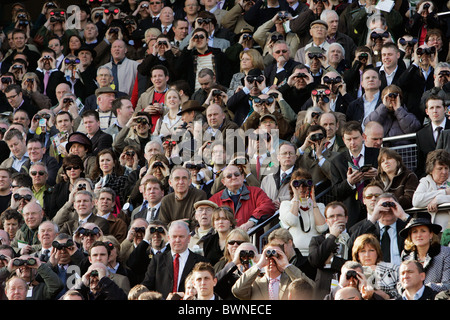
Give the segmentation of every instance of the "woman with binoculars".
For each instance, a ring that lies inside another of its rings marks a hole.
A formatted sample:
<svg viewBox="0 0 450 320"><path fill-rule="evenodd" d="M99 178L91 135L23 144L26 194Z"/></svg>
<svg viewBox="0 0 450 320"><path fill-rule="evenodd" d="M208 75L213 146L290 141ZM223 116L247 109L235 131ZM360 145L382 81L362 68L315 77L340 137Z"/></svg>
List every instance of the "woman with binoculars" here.
<svg viewBox="0 0 450 320"><path fill-rule="evenodd" d="M291 200L283 201L280 206L280 222L281 226L289 230L293 237L295 246L300 250L303 256L308 256L309 252L309 245L311 238L325 232L328 227L325 221L324 212L325 205L321 203L316 203L315 194L315 190L312 178L310 173L303 169L298 169L292 173L290 185L291 195Z"/></svg>

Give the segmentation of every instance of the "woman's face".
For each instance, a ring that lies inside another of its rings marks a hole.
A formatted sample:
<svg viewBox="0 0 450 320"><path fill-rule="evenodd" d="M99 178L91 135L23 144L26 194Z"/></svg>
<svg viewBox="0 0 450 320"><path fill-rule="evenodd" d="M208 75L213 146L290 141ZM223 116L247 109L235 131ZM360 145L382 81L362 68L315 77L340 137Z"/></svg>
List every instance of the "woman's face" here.
<svg viewBox="0 0 450 320"><path fill-rule="evenodd" d="M447 165L437 162L434 166L432 171L431 174L433 180L439 185L443 184L444 182L448 180L449 176L449 168Z"/></svg>
<svg viewBox="0 0 450 320"><path fill-rule="evenodd" d="M71 37L71 39L69 41L69 48L72 50L76 50L80 48L81 47L81 43L79 39L78 38L74 36L75 37Z"/></svg>
<svg viewBox="0 0 450 320"><path fill-rule="evenodd" d="M241 236L237 235L233 236L227 243L227 248L230 254L231 259L233 259L235 253L240 244L244 243L245 241Z"/></svg>
<svg viewBox="0 0 450 320"><path fill-rule="evenodd" d="M397 162L395 159L387 157L388 156L383 156L381 160L381 167L384 173L385 172L387 174L392 174L397 172Z"/></svg>
<svg viewBox="0 0 450 320"><path fill-rule="evenodd" d="M229 220L224 212L220 212L218 217L214 220L214 227L217 232L226 232L230 230L231 226L231 221Z"/></svg>
<svg viewBox="0 0 450 320"><path fill-rule="evenodd" d="M436 47L436 51L438 51L442 48L443 44L442 38L440 36L436 35L431 35L433 36L430 36L427 42L427 44L430 48L432 46Z"/></svg>
<svg viewBox="0 0 450 320"><path fill-rule="evenodd" d="M107 153L105 154L104 154L99 157L99 162L100 168L104 175L112 173L114 166L114 161L112 156L108 153Z"/></svg>
<svg viewBox="0 0 450 320"><path fill-rule="evenodd" d="M370 244L366 244L358 253L358 258L362 265L365 266L369 266L376 265L377 260L378 256L376 251L374 247Z"/></svg>
<svg viewBox="0 0 450 320"><path fill-rule="evenodd" d="M242 56L241 61L240 59L241 69L244 71L248 71L254 68L251 57L247 54L245 52Z"/></svg>
<svg viewBox="0 0 450 320"><path fill-rule="evenodd" d="M164 176L161 170L161 167L153 167L151 172L153 176L154 176L159 180L163 180Z"/></svg>
<svg viewBox="0 0 450 320"><path fill-rule="evenodd" d="M75 165L67 165L65 170L66 172L66 174L71 181L74 181L80 177L82 171L80 167Z"/></svg>
<svg viewBox="0 0 450 320"><path fill-rule="evenodd" d="M433 234L428 227L423 225L424 226L417 226L412 228L410 232L411 240L417 247L421 247L429 245L432 239L433 235Z"/></svg>
<svg viewBox="0 0 450 320"><path fill-rule="evenodd" d="M174 91L170 91L166 94L165 99L166 105L167 105L169 109L177 110L179 108L181 101L178 94Z"/></svg>

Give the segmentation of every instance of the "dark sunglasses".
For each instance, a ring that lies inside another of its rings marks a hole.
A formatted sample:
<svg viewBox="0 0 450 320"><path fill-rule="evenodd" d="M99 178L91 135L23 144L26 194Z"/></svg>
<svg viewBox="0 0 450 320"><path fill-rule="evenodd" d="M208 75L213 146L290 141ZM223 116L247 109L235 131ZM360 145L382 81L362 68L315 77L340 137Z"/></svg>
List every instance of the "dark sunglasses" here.
<svg viewBox="0 0 450 320"><path fill-rule="evenodd" d="M288 51L284 49L285 50L280 50L274 51L274 53L279 54L283 53L283 54L288 52Z"/></svg>
<svg viewBox="0 0 450 320"><path fill-rule="evenodd" d="M80 168L80 166L68 166L63 170L68 171L69 171L73 169L74 170L79 170Z"/></svg>
<svg viewBox="0 0 450 320"><path fill-rule="evenodd" d="M237 244L239 245L245 242L243 241L235 240L231 240L226 244L233 245Z"/></svg>
<svg viewBox="0 0 450 320"><path fill-rule="evenodd" d="M229 174L225 176L225 178L230 179L234 176L233 175L236 177L242 176L241 175L241 173L239 172L236 172Z"/></svg>
<svg viewBox="0 0 450 320"><path fill-rule="evenodd" d="M43 176L47 173L44 171L32 171L29 173L33 176L35 176L39 174L39 176Z"/></svg>

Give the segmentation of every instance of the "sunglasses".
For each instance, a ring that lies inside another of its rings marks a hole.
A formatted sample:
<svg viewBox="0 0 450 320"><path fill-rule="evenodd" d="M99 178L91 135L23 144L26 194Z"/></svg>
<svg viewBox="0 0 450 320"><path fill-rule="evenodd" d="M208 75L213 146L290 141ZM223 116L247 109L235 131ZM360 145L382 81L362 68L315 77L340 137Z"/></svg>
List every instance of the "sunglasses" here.
<svg viewBox="0 0 450 320"><path fill-rule="evenodd" d="M371 36L371 39L375 40L383 38L387 38L389 37L389 33L387 32L382 33L378 33L374 31L373 33L372 31L370 38Z"/></svg>
<svg viewBox="0 0 450 320"><path fill-rule="evenodd" d="M69 171L73 169L74 170L79 170L80 168L80 166L67 166L66 168L65 166L65 171Z"/></svg>
<svg viewBox="0 0 450 320"><path fill-rule="evenodd" d="M152 234L156 232L160 233L165 234L165 232L164 228L160 227L150 227L150 233Z"/></svg>
<svg viewBox="0 0 450 320"><path fill-rule="evenodd" d="M14 200L18 201L23 199L27 201L30 201L32 198L32 196L28 194L26 195L14 194Z"/></svg>
<svg viewBox="0 0 450 320"><path fill-rule="evenodd" d="M275 54L279 54L283 53L283 54L288 52L288 51L284 49L285 50L280 50L274 51Z"/></svg>
<svg viewBox="0 0 450 320"><path fill-rule="evenodd" d="M366 199L372 199L373 197L377 198L382 194L368 194L364 196Z"/></svg>
<svg viewBox="0 0 450 320"><path fill-rule="evenodd" d="M40 175L38 176L43 176L47 173L44 171L32 171L29 173L33 176Z"/></svg>
<svg viewBox="0 0 450 320"><path fill-rule="evenodd" d="M225 176L225 178L230 179L234 176L233 175L236 177L242 176L241 175L241 173L237 171L237 172L232 173Z"/></svg>
<svg viewBox="0 0 450 320"><path fill-rule="evenodd" d="M245 242L243 241L235 240L231 240L226 244L233 245L237 244L239 245Z"/></svg>

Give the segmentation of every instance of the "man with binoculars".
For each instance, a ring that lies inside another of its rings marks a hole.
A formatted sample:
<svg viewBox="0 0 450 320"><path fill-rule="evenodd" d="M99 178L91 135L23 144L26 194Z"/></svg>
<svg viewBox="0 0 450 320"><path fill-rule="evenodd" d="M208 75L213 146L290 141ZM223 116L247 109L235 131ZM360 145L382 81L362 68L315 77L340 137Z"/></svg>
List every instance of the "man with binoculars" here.
<svg viewBox="0 0 450 320"><path fill-rule="evenodd" d="M288 259L282 248L276 245L272 245L269 243L263 250L259 261L244 273L237 281L232 288L232 292L239 300L287 300L288 291L287 289L289 284L296 279L301 278L305 279L314 287L314 282L295 266L289 263ZM262 272L264 276L260 276Z"/></svg>

